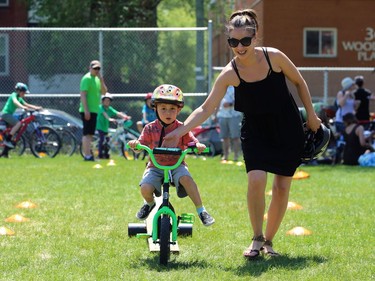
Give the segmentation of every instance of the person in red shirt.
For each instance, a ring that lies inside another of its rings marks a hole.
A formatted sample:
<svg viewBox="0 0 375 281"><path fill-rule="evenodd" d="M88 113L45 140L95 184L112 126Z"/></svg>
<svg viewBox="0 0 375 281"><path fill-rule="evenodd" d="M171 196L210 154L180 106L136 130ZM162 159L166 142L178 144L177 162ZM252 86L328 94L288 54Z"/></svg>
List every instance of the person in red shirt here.
<svg viewBox="0 0 375 281"><path fill-rule="evenodd" d="M156 113L157 119L147 124L144 128L138 140L129 141L128 144L133 150L139 144L145 145L151 148L160 147L164 136L183 124L179 120L178 122L177 117L184 105L183 93L177 86L164 84L157 87L154 91L152 97L152 102ZM200 219L205 226L212 225L215 221L213 217L209 214L203 205L199 190L188 169L187 164L183 161L180 166L171 171L173 181L177 189L177 193L178 197L183 198L189 196L195 206ZM149 161L140 183L141 193L145 202L136 215L137 219L145 220L155 206L154 195L158 197L161 196L161 185L164 174L163 170L157 168ZM186 149L189 143L194 142L199 152L201 152L207 147L195 138L191 132L189 132L180 138L177 147L182 149ZM155 155L158 163L164 166L170 166L176 163L179 157L175 155Z"/></svg>

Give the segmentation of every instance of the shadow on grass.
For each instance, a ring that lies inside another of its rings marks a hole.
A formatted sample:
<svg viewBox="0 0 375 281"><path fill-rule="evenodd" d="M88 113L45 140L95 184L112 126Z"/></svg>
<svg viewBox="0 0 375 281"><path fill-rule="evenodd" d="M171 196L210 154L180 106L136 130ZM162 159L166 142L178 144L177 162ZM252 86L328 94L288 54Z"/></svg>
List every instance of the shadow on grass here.
<svg viewBox="0 0 375 281"><path fill-rule="evenodd" d="M178 255L174 255L172 254L169 261L167 266L160 265L159 262L159 255L155 254L156 255L152 255L144 260L144 265L145 265L151 270L158 271L156 272L168 271L172 269L183 269L181 270L192 268L200 268L205 269L211 266L206 261L200 260L186 261L182 261L178 259Z"/></svg>
<svg viewBox="0 0 375 281"><path fill-rule="evenodd" d="M299 270L314 265L324 263L328 260L325 258L320 256L304 257L289 257L283 254L283 256L272 258L266 258L261 255L258 259L252 260L248 260L241 266L235 269L235 274L239 276L250 276L255 277L260 276L267 271L272 270L278 268L292 270Z"/></svg>

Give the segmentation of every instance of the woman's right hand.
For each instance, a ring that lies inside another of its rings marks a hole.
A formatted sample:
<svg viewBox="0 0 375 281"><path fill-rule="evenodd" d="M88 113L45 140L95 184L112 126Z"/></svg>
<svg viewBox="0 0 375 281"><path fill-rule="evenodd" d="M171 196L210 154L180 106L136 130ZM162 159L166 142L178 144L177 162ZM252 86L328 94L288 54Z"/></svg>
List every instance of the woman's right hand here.
<svg viewBox="0 0 375 281"><path fill-rule="evenodd" d="M174 130L165 136L162 143L162 147L177 147L179 140L180 137L179 137L178 133Z"/></svg>

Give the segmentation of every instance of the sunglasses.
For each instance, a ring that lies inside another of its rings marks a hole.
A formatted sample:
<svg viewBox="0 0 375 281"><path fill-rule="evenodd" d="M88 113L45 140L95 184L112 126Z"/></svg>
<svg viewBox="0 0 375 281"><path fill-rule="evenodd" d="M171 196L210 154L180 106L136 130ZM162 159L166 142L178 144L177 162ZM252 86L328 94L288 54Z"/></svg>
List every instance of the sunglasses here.
<svg viewBox="0 0 375 281"><path fill-rule="evenodd" d="M102 68L98 67L94 67L96 68L91 68L95 70L100 70Z"/></svg>
<svg viewBox="0 0 375 281"><path fill-rule="evenodd" d="M246 46L246 47L251 45L251 42L253 37L245 37L241 39L232 38L228 38L228 41L227 39L229 46L233 48L237 47L241 42L241 45Z"/></svg>

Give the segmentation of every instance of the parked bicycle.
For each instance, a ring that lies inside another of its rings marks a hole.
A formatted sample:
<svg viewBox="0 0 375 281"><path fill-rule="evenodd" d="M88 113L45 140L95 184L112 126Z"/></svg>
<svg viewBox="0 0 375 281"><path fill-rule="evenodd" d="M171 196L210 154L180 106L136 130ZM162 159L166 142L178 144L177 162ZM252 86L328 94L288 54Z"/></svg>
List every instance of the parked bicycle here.
<svg viewBox="0 0 375 281"><path fill-rule="evenodd" d="M44 117L44 120L48 121L51 125L52 128L56 130L60 137L62 145L60 149L59 154L67 156L72 156L75 152L77 148L77 141L74 135L70 130L63 127L59 125L55 125L53 118L48 117Z"/></svg>
<svg viewBox="0 0 375 281"><path fill-rule="evenodd" d="M108 155L111 153L115 154L117 153L121 155L128 160L143 160L147 154L146 150L137 153L125 146L128 141L138 139L139 133L131 128L133 123L130 119L126 120L120 119L116 121L117 126L115 130L110 131L108 135L105 139L103 145L103 149L106 150L102 152L102 155ZM93 138L92 145L93 156L98 157L98 147L99 137L95 134ZM82 145L81 143L80 148L80 152L83 157Z"/></svg>
<svg viewBox="0 0 375 281"><path fill-rule="evenodd" d="M28 143L31 151L34 156L38 158L42 158L47 156L53 158L58 154L61 147L61 140L58 133L52 128L48 126L41 126L36 118L40 113L37 111L26 111L20 116L21 120L21 126L15 135L13 140L16 144L14 149L9 152L16 155L22 155L26 148ZM5 136L10 132L11 128L6 126L4 127L5 122L2 120L2 126L0 129L0 155L6 156L8 152L9 148L4 145ZM33 126L32 127L32 131L30 133L26 132L29 125Z"/></svg>

